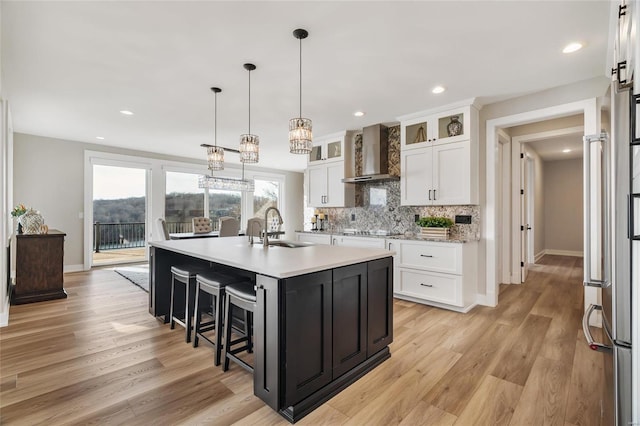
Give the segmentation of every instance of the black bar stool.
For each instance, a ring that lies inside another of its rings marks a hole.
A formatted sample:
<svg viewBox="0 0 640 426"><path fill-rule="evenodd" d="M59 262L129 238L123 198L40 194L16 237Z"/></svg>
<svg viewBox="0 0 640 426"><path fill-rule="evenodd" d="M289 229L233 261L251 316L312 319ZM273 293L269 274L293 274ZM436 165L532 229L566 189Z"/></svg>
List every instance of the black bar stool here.
<svg viewBox="0 0 640 426"><path fill-rule="evenodd" d="M222 370L227 371L229 368L229 360L233 360L249 372L253 372L253 367L235 355L245 350L252 352L253 345L251 336L253 321L252 315L255 309L257 299L255 289L253 283L245 281L243 282L230 284L226 286L225 307L225 337L223 351L224 365ZM233 326L231 313L233 305L244 310L244 334L239 338L232 341L231 336ZM233 349L232 346L243 342L247 342L243 346Z"/></svg>
<svg viewBox="0 0 640 426"><path fill-rule="evenodd" d="M170 328L174 329L176 323L182 326L186 329L185 342L191 343L191 334L193 327L193 318L196 281L196 275L199 273L206 273L209 269L205 267L188 265L183 265L179 266L171 266L172 279L171 284L170 313ZM184 304L182 308L175 306L177 301L182 301L177 297L176 283L184 284L185 288L184 293Z"/></svg>
<svg viewBox="0 0 640 426"><path fill-rule="evenodd" d="M247 278L210 271L212 272L198 273L196 276L196 282L194 324L193 346L197 348L200 337L210 343L215 349L215 366L221 365L222 341L222 326L224 319L224 312L225 290L226 285L239 282ZM213 320L206 322L202 322L202 313L209 313L209 309ZM215 329L215 341L209 338L205 333ZM203 297L209 296L211 303L207 304L203 303Z"/></svg>

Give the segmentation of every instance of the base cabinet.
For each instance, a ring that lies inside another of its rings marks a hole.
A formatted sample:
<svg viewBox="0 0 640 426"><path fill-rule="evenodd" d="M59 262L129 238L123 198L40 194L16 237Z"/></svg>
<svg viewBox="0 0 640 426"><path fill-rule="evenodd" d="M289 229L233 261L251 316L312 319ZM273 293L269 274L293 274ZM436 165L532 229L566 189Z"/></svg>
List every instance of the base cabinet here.
<svg viewBox="0 0 640 426"><path fill-rule="evenodd" d="M388 347L392 340L393 258L382 259L280 280L257 275L257 304L254 319L255 351L265 354L256 362L254 374L254 393L291 422L295 422L391 356Z"/></svg>
<svg viewBox="0 0 640 426"><path fill-rule="evenodd" d="M390 249L396 251L396 267L394 281L394 295L399 298L462 312L467 312L475 305L477 294L477 242L458 243L454 242L440 242L405 240L397 240L390 243Z"/></svg>
<svg viewBox="0 0 640 426"><path fill-rule="evenodd" d="M332 293L333 287L331 270L285 279L285 309L287 320L284 324L287 347L284 360L286 367L285 392L284 403L288 406L300 401L327 384L332 380Z"/></svg>

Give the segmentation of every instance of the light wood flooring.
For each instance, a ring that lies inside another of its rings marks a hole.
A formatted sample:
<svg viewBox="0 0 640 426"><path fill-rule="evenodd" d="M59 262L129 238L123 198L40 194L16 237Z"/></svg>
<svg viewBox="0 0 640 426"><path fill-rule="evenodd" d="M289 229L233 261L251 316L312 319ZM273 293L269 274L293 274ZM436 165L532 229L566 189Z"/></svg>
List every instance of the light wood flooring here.
<svg viewBox="0 0 640 426"><path fill-rule="evenodd" d="M466 315L397 300L394 305L394 339L391 358L309 415L297 424L322 425L598 425L599 392L602 382L602 355L587 348L580 327L582 307L582 259L547 255L539 265L534 266L525 285L503 285L497 308L477 307ZM252 377L234 363L227 373L213 366L213 349L205 344L195 349L184 343L184 329L171 330L147 314L147 294L111 270L102 270L64 275L68 299L11 307L9 327L0 329L0 419L1 425L72 424L174 425L289 424L252 394Z"/></svg>

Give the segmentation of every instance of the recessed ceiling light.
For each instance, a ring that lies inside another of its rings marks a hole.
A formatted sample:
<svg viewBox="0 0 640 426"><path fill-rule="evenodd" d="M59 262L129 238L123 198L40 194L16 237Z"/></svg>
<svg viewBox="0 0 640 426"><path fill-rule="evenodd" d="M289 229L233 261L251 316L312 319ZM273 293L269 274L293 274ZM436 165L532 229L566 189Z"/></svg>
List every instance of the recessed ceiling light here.
<svg viewBox="0 0 640 426"><path fill-rule="evenodd" d="M565 47L562 52L566 54L575 52L579 50L583 47L581 43L576 42L572 42L574 43L571 43L566 46Z"/></svg>
<svg viewBox="0 0 640 426"><path fill-rule="evenodd" d="M96 139L100 140L104 140L105 138L101 136L96 136Z"/></svg>
<svg viewBox="0 0 640 426"><path fill-rule="evenodd" d="M442 86L436 86L432 89L432 93L437 94L443 93L445 90L446 89Z"/></svg>
<svg viewBox="0 0 640 426"><path fill-rule="evenodd" d="M567 153L571 152L571 149L563 149L562 151L563 153Z"/></svg>
<svg viewBox="0 0 640 426"><path fill-rule="evenodd" d="M120 113L124 115L133 115L133 112L132 112L128 110L121 110Z"/></svg>
<svg viewBox="0 0 640 426"><path fill-rule="evenodd" d="M361 111L355 111L353 115L357 117L361 117L365 115L365 112Z"/></svg>

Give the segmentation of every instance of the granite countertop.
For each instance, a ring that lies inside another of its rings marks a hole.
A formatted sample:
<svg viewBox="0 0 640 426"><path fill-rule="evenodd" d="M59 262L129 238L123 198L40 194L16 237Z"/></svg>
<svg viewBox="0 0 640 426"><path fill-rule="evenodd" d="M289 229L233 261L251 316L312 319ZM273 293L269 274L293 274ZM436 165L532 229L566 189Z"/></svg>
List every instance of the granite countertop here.
<svg viewBox="0 0 640 426"><path fill-rule="evenodd" d="M447 238L449 239L433 238L427 238L418 236L414 234L408 235L401 234L389 235L382 235L360 234L355 235L349 234L345 234L339 231L332 232L328 231L318 231L298 230L294 232L320 235L354 237L386 239L400 240L423 241L453 243L465 243L478 241L477 239L473 239L457 237Z"/></svg>
<svg viewBox="0 0 640 426"><path fill-rule="evenodd" d="M382 249L331 246L320 244L296 243L304 246L295 248L274 246L264 247L260 244L250 245L246 237L227 237L223 238L210 238L179 240L155 241L148 243L152 246L205 260L277 278L286 278L363 262L380 259L394 255L394 252Z"/></svg>

